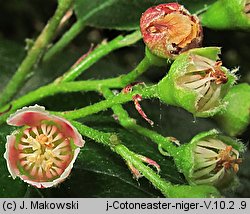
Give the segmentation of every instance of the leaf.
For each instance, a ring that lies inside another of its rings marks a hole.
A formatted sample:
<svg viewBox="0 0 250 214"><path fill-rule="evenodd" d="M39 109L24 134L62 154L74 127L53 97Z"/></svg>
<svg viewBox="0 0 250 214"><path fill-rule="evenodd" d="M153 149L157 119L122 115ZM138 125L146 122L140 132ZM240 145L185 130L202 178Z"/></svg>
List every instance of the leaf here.
<svg viewBox="0 0 250 214"><path fill-rule="evenodd" d="M1 79L0 88L1 91L6 83L7 85L7 82L11 76L17 68L21 59L22 59L24 55L24 51L22 51L23 47L20 45L7 40L0 40L0 58L1 56L0 63L0 75Z"/></svg>
<svg viewBox="0 0 250 214"><path fill-rule="evenodd" d="M174 1L169 0L110 0L75 0L75 11L78 19L83 23L87 20L87 24L96 27L113 29L124 30L131 30L139 28L139 22L141 14L147 9L152 6L164 3L172 2ZM204 8L205 4L204 2L197 0L189 1L187 0L177 1L181 3L193 12ZM207 5L208 4L216 0L205 1Z"/></svg>
<svg viewBox="0 0 250 214"><path fill-rule="evenodd" d="M25 86L17 93L16 97L20 96L26 93L50 82L57 78L61 74L67 71L70 67L76 60L80 54L78 51L67 52L60 54L56 57L51 60L50 63L38 64L34 66L33 71L27 80ZM1 91L8 81L17 69L21 62L24 58L26 53L25 49L19 44L15 42L7 40L0 39L0 77L1 79L0 88Z"/></svg>
<svg viewBox="0 0 250 214"><path fill-rule="evenodd" d="M6 136L10 134L13 130L13 128L6 125L1 125L3 126L0 126L0 172L0 197L20 197L24 196L27 188L27 185L18 178L15 180L13 180L7 168L6 160L5 160L3 156L5 151Z"/></svg>

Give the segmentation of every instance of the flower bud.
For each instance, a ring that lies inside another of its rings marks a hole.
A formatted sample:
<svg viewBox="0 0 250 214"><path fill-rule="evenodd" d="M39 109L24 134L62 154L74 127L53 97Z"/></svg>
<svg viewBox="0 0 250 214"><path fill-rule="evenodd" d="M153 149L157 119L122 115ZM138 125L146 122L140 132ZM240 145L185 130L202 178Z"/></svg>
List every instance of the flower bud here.
<svg viewBox="0 0 250 214"><path fill-rule="evenodd" d="M241 161L238 154L246 149L243 144L229 137L223 136L219 134L215 129L210 131L201 133L197 135L192 139L190 143L185 144L178 148L178 155L175 156L175 162L179 170L183 173L190 184L200 184L213 185L221 189L228 187L236 178L236 173L238 172Z"/></svg>
<svg viewBox="0 0 250 214"><path fill-rule="evenodd" d="M201 46L202 38L202 28L198 18L196 15L191 15L183 6L176 3L169 3L167 4L161 4L157 6L147 9L142 15L140 22L140 27L144 42L151 52L156 55L163 58L174 58L181 53L189 49Z"/></svg>
<svg viewBox="0 0 250 214"><path fill-rule="evenodd" d="M207 11L203 13L200 15L201 21L203 26L215 29L250 29L250 0L219 0L215 2L215 3L208 7Z"/></svg>
<svg viewBox="0 0 250 214"><path fill-rule="evenodd" d="M228 103L225 110L215 115L216 120L220 126L225 132L231 136L235 136L240 134L244 132L247 127L250 123L250 85L246 83L242 84L239 84L232 87L227 94L224 99L225 102Z"/></svg>
<svg viewBox="0 0 250 214"><path fill-rule="evenodd" d="M167 76L165 77L159 82L158 87L159 96L162 101L166 103L181 107L199 117L208 117L213 115L219 111L224 107L222 99L233 84L236 79L235 75L229 72L226 68L222 66L222 62L218 60L218 54L220 53L220 49L216 47L209 47L205 48L193 49L178 56L172 65Z"/></svg>
<svg viewBox="0 0 250 214"><path fill-rule="evenodd" d="M4 155L7 162L8 169L14 180L18 176L24 181L38 188L46 188L54 186L65 180L68 175L69 175L80 149L85 144L81 136L75 128L65 119L51 115L42 107L35 105L37 106L26 107L18 111L7 120L8 125L22 126L22 128L14 132L9 136L7 136L6 151Z"/></svg>

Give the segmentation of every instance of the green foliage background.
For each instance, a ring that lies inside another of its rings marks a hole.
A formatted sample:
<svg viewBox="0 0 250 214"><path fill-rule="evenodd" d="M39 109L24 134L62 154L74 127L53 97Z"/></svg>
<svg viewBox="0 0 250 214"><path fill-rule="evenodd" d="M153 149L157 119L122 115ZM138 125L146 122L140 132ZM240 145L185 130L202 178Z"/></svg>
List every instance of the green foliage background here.
<svg viewBox="0 0 250 214"><path fill-rule="evenodd" d="M10 134L14 128L3 124L0 128L0 197L162 197L161 193L153 188L145 178L135 181L124 162L116 155L101 145L99 145L88 139L86 145L82 150L70 177L58 187L45 190L38 190L27 185L18 179L14 181L10 178L3 155L5 149L6 135ZM77 18L81 19L90 11L96 8L94 2L101 6L105 1L108 6L99 11L87 20L89 26L62 52L48 62L38 64L34 70L35 75L31 77L17 96L24 94L28 91L36 88L51 81L64 72L85 52L89 49L91 43L98 44L105 38L110 39L126 31L117 31L113 29L127 30L138 28L138 18L143 11L153 3L157 4L167 1L133 0L82 1L78 0L76 4L77 17L72 18L67 27ZM0 21L0 91L18 66L25 55L25 38L35 38L44 26L48 19L53 13L56 6L56 1L46 0L22 1L14 0L0 1L1 6ZM184 110L164 105L155 100L141 102L146 114L157 124L153 129L166 136L175 136L182 142L188 142L196 133L218 127L212 119L201 119L195 118ZM123 128L113 119L111 109L86 118L82 121L88 125L101 130L117 132L125 144L132 150L156 160L162 167L162 177L174 183L185 183L184 177L178 173L171 158L167 158L160 155L155 145L147 139ZM240 82L250 82L250 55L249 51L250 45L249 32L231 31L215 31L208 29L204 29L204 46L221 46L224 65L229 68L240 66ZM130 47L121 49L104 58L82 75L79 79L102 79L108 77L114 77L129 72L144 56L144 44L140 42ZM88 105L102 99L97 93L71 93L47 98L37 103L51 110L68 110ZM250 171L249 167L250 161L249 150L245 156L239 174L241 184L235 192L229 192L223 193L229 197L250 197ZM168 68L162 69L152 68L142 76L140 80L157 82L165 75ZM132 104L125 104L131 116L137 119L139 124L149 127L139 116ZM200 1L181 1L194 11L201 8ZM240 138L247 143L250 138L250 127ZM109 14L116 15L111 17Z"/></svg>

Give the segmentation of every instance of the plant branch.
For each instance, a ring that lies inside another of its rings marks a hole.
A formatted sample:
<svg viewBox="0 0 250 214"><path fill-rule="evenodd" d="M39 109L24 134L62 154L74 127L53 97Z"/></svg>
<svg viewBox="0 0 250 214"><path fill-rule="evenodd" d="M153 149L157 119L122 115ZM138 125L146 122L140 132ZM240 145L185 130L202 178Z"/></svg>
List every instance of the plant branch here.
<svg viewBox="0 0 250 214"><path fill-rule="evenodd" d="M3 112L11 106L11 109L7 112L0 116L0 125L8 118L8 116L16 110L20 108L40 100L45 97L54 95L58 93L62 93L82 91L100 91L101 87L105 86L109 88L123 88L128 84L134 81L140 75L148 69L152 65L146 56L138 65L136 68L127 74L112 78L101 80L78 81L68 82L70 83L64 82L60 83L56 82L41 87L11 102L11 103L0 108L0 112Z"/></svg>
<svg viewBox="0 0 250 214"><path fill-rule="evenodd" d="M174 185L166 181L160 177L160 175L153 171L150 167L146 166L140 159L137 154L129 150L126 146L122 144L117 135L113 133L106 133L96 130L95 130L80 123L75 121L70 121L78 130L81 134L87 137L96 141L97 142L110 147L110 149L119 155L127 162L129 162L141 172L143 176L145 176L155 187L161 191L164 196L177 198L178 197L217 197L221 194L212 186L198 185L200 186L178 185Z"/></svg>
<svg viewBox="0 0 250 214"><path fill-rule="evenodd" d="M112 109L115 115L117 116L120 123L123 127L134 131L150 139L160 147L167 151L170 156L174 156L176 152L176 148L173 144L170 139L165 137L161 135L156 132L138 125L134 119L130 118L128 112L122 107L123 106L119 104L113 106ZM115 96L114 95L110 89L106 87L102 87L101 91L106 99L111 99Z"/></svg>
<svg viewBox="0 0 250 214"><path fill-rule="evenodd" d="M74 23L72 27L65 33L63 35L58 42L53 45L47 52L44 56L43 59L43 61L47 61L49 60L55 55L59 52L68 44L85 28L85 21L78 20L76 23Z"/></svg>
<svg viewBox="0 0 250 214"><path fill-rule="evenodd" d="M59 52L75 38L85 27L87 21L92 17L97 14L102 10L104 10L108 7L109 7L114 3L113 0L110 1L105 1L101 3L103 4L98 5L97 4L95 8L89 10L88 12L83 15L85 16L77 17L76 23L62 36L56 44L52 46L44 57L44 60L47 61L57 53Z"/></svg>
<svg viewBox="0 0 250 214"><path fill-rule="evenodd" d="M125 103L132 100L134 95L140 94L144 99L157 97L157 85L153 85L153 86L142 88L144 89L134 91L130 93L125 94L121 93L114 97L110 99L104 100L89 106L81 108L76 110L63 112L54 112L54 114L56 114L60 116L62 116L68 119L75 119L82 118L87 116L107 109L117 104L120 104Z"/></svg>
<svg viewBox="0 0 250 214"><path fill-rule="evenodd" d="M0 112L5 112L0 117L0 124L4 123L11 113L15 112L14 111L27 105L33 103L46 97L54 95L60 93L65 93L83 91L99 91L101 87L101 86L112 87L119 87L120 83L119 78L114 78L112 79L98 80L80 81L56 84L52 83L48 85L44 86L41 87L36 90L29 93L11 102L11 104L3 106L4 107L0 108Z"/></svg>
<svg viewBox="0 0 250 214"><path fill-rule="evenodd" d="M0 96L0 106L6 103L15 95L18 90L24 83L27 77L31 72L33 67L38 61L41 55L47 47L47 46L51 41L61 20L69 8L71 7L73 0L63 0L59 1L58 6L55 12L55 13L43 30L35 42L33 46L29 51L14 75L8 83L4 90L2 92Z"/></svg>
<svg viewBox="0 0 250 214"><path fill-rule="evenodd" d="M74 67L73 67L61 77L56 81L59 82L66 82L74 80L86 70L104 56L117 49L128 46L135 43L139 40L141 39L141 35L139 31L136 31L126 36L121 36L121 35L112 40L112 41L101 44L96 48Z"/></svg>

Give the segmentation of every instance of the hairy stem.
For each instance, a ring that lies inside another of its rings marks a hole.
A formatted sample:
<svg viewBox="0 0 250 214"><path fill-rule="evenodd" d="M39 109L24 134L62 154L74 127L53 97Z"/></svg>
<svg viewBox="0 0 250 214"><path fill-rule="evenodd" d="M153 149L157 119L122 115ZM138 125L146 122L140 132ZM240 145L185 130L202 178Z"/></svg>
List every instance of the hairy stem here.
<svg viewBox="0 0 250 214"><path fill-rule="evenodd" d="M33 67L38 61L39 60L42 53L43 53L47 46L51 41L52 40L57 28L59 25L61 20L70 7L71 7L73 0L61 0L55 12L55 13L43 30L35 42L33 46L29 51L14 75L8 83L4 90L2 92L0 96L0 106L6 103L15 95L18 90L24 83L27 77L31 72Z"/></svg>
<svg viewBox="0 0 250 214"><path fill-rule="evenodd" d="M0 124L4 123L9 116L11 114L16 110L25 106L29 104L33 103L46 97L54 95L60 93L65 93L83 91L97 91L102 87L100 86L115 87L119 87L120 83L119 78L114 78L112 79L98 80L82 81L63 83L56 84L52 83L48 85L41 87L36 90L29 93L11 102L11 104L3 106L4 107L0 108L0 112L5 112L0 117ZM9 110L6 112L4 111Z"/></svg>
<svg viewBox="0 0 250 214"><path fill-rule="evenodd" d="M50 48L44 56L43 59L43 61L47 61L52 58L52 57L58 53L68 44L84 29L85 25L85 21L78 20L67 32L63 34L63 35L57 43Z"/></svg>
<svg viewBox="0 0 250 214"><path fill-rule="evenodd" d="M135 94L140 94L143 98L147 99L148 98L152 98L157 97L157 85L152 85L154 86L146 87L140 90L134 91L131 93L126 93L128 94L121 93L114 97L110 99L104 100L89 106L81 108L76 110L64 112L54 112L55 114L60 115L66 118L71 119L75 119L82 118L87 116L107 109L117 104L120 104L125 103L132 100L133 96L137 95Z"/></svg>
<svg viewBox="0 0 250 214"><path fill-rule="evenodd" d="M57 53L59 52L73 40L84 28L87 21L94 15L98 14L101 10L105 10L105 8L110 7L114 2L113 0L111 1L103 1L102 4L98 5L96 5L96 7L88 11L85 15L81 17L76 17L78 18L76 23L65 33L55 45L51 47L51 48L47 53L44 58L45 61L50 59L52 57Z"/></svg>
<svg viewBox="0 0 250 214"><path fill-rule="evenodd" d="M135 43L140 39L141 39L141 35L139 31L136 31L126 36L121 36L121 35L117 37L111 41L110 42L101 44L96 48L89 54L76 66L72 68L56 81L65 82L66 82L74 80L92 65L98 61L99 59L113 51L120 48L128 46Z"/></svg>
<svg viewBox="0 0 250 214"><path fill-rule="evenodd" d="M118 118L119 121L122 126L126 128L134 131L140 134L145 136L150 139L159 146L166 150L170 156L174 156L176 153L176 148L171 141L167 138L161 135L156 132L136 124L136 122L134 119L130 118L128 112L122 107L123 106L119 104L113 106L112 109L114 113ZM106 87L102 87L101 91L106 99L110 99L115 96L114 95L110 89Z"/></svg>
<svg viewBox="0 0 250 214"><path fill-rule="evenodd" d="M67 83L66 81L61 83L55 82L39 88L11 102L11 103L0 108L0 112L3 112L11 106L11 109L7 112L0 116L0 125L8 118L8 116L16 110L20 108L40 100L43 98L54 95L58 93L62 93L82 91L99 91L101 87L105 86L109 88L123 88L128 84L132 82L140 75L148 69L152 65L146 56L138 65L136 68L126 75L122 75L118 77L114 78L107 79L101 80L77 81Z"/></svg>
<svg viewBox="0 0 250 214"><path fill-rule="evenodd" d="M153 171L150 167L146 166L140 159L137 154L128 149L125 145L123 145L116 134L112 133L106 133L96 130L95 130L80 123L75 121L70 121L78 130L81 134L87 137L96 141L97 142L110 147L110 149L122 157L126 162L130 162L137 169L154 185L154 187L161 191L164 196L169 197L176 197L174 198L181 197L179 198L186 197L218 197L219 193L214 187L201 185L197 186L181 185L174 185L160 177L160 175Z"/></svg>

